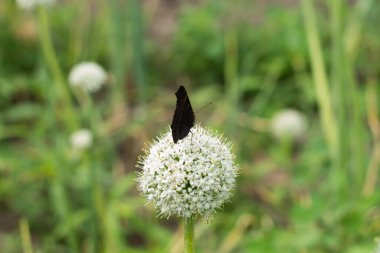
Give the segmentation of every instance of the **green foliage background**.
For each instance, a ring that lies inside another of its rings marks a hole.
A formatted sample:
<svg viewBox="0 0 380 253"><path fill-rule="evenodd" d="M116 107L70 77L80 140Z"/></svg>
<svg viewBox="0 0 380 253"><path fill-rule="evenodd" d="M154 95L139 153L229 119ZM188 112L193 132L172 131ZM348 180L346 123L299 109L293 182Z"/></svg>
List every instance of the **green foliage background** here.
<svg viewBox="0 0 380 253"><path fill-rule="evenodd" d="M154 1L120 0L62 1L51 7L27 11L19 9L14 0L1 0L0 5L0 252L182 252L183 228L180 220L173 218L166 220L157 219L152 205L145 205L136 188L136 162L145 142L150 141L170 124L175 102L174 92L181 83L187 87L199 124L217 129L233 142L241 170L234 196L209 224L198 222L196 226L196 252L314 252L373 252L380 229L380 195L378 179L380 156L379 86L380 62L379 2L372 0L345 1L341 0L256 1ZM285 108L295 108L304 113L309 123L306 137L297 143L275 141L270 132L270 120L273 114ZM83 61L96 61L109 72L108 84L98 92L90 95L71 90L67 82L68 73L73 66ZM82 128L91 129L95 135L93 146L76 154L69 143L70 133Z"/></svg>

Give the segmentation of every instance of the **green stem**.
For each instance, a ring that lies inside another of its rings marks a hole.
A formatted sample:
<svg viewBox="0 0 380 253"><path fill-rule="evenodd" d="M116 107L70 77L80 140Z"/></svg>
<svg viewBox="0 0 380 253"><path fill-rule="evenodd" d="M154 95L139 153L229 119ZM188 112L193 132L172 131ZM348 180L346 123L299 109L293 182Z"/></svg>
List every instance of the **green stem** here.
<svg viewBox="0 0 380 253"><path fill-rule="evenodd" d="M144 40L143 33L143 29L142 10L141 1L137 0L133 0L131 3L131 8L132 12L131 13L132 29L133 51L134 55L133 56L133 63L136 81L138 92L138 97L139 101L144 101L146 97L147 89L146 90L145 74L146 70L145 69L143 49L143 44Z"/></svg>
<svg viewBox="0 0 380 253"><path fill-rule="evenodd" d="M303 12L305 20L305 26L308 44L309 53L310 57L315 89L318 104L320 108L320 112L323 130L327 140L331 156L336 160L337 149L338 145L337 138L337 123L333 109L328 80L327 77L326 68L323 56L322 48L317 27L315 11L312 0L303 0L302 2Z"/></svg>
<svg viewBox="0 0 380 253"><path fill-rule="evenodd" d="M45 8L41 7L39 7L37 13L38 13L40 33L40 37L42 48L44 55L45 59L47 62L54 79L60 84L58 85L63 85L64 83L64 79L58 62L57 57L54 50L51 39L51 35L49 29L49 23L47 13Z"/></svg>
<svg viewBox="0 0 380 253"><path fill-rule="evenodd" d="M123 89L127 71L128 72L130 57L131 52L130 51L128 37L128 23L127 18L125 14L125 4L123 1L114 0L107 2L109 3L109 7L110 29L109 37L110 45L110 61L111 69L114 74L115 78L114 85L112 85L111 98L111 102L114 109L121 104L126 104L129 98L129 94L122 94L124 93L119 91Z"/></svg>
<svg viewBox="0 0 380 253"><path fill-rule="evenodd" d="M337 102L336 101L337 122L339 131L337 131L337 138L338 142L337 149L337 160L340 177L342 180L342 193L347 194L349 190L345 186L353 184L353 178L349 167L350 153L350 128L345 127L348 119L347 102L347 94L350 91L346 80L344 82L343 69L345 64L343 52L342 39L343 8L344 4L342 0L336 0L331 2L332 24L332 69L331 73L332 79L332 88L335 92L334 96Z"/></svg>
<svg viewBox="0 0 380 253"><path fill-rule="evenodd" d="M364 108L363 103L364 103L360 97L361 88L358 84L355 77L356 59L361 46L361 42L363 37L363 32L362 32L366 19L374 1L372 0L366 0L362 1L358 1L355 7L354 13L346 29L344 36L344 54L346 58L345 71L343 75L346 77L347 89L347 98L350 102L351 117L352 127L351 132L356 134L350 136L352 140L351 149L352 154L355 154L351 167L355 181L355 184L363 186L365 175L365 169L366 165L365 154L366 150L361 148L367 144L366 127L362 122L362 119L366 117L365 112L359 108ZM358 189L353 189L355 193L358 192Z"/></svg>
<svg viewBox="0 0 380 253"><path fill-rule="evenodd" d="M194 218L192 217L188 218L185 218L184 222L185 226L185 241L185 253L194 253Z"/></svg>
<svg viewBox="0 0 380 253"><path fill-rule="evenodd" d="M19 223L21 238L23 253L33 253L33 248L32 243L29 226L28 220L25 218L21 218Z"/></svg>
<svg viewBox="0 0 380 253"><path fill-rule="evenodd" d="M56 107L60 109L63 108L63 116L67 123L71 124L72 128L74 128L74 122L72 121L71 114L72 111L70 94L66 86L66 83L54 49L49 28L49 21L47 13L45 8L41 6L37 10L38 19L39 25L39 31L40 41L44 57L47 63L49 69L52 75L54 81L58 86L56 91L56 95L62 104L62 107L59 105Z"/></svg>
<svg viewBox="0 0 380 253"><path fill-rule="evenodd" d="M228 99L229 107L227 127L228 132L234 132L234 128L236 127L237 118L237 114L239 103L238 104L240 94L240 90L238 76L238 43L237 32L233 29L229 29L226 33L224 38L225 40L225 60L224 71L225 81L227 88Z"/></svg>

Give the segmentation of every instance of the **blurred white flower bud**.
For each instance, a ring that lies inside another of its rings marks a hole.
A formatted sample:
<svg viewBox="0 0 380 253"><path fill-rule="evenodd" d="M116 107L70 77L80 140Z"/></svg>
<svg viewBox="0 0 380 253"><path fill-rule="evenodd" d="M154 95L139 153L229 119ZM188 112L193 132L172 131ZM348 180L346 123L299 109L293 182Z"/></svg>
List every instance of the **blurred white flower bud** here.
<svg viewBox="0 0 380 253"><path fill-rule="evenodd" d="M55 0L16 0L17 5L22 9L29 10L31 10L37 7L38 6L47 6L52 5L57 1Z"/></svg>
<svg viewBox="0 0 380 253"><path fill-rule="evenodd" d="M375 249L374 253L380 253L380 240L379 239L375 240L377 241L377 245Z"/></svg>
<svg viewBox="0 0 380 253"><path fill-rule="evenodd" d="M71 86L76 87L80 87L85 90L92 92L99 90L102 85L105 84L107 77L105 70L98 64L94 62L84 62L74 66L70 72L69 77L69 82Z"/></svg>
<svg viewBox="0 0 380 253"><path fill-rule="evenodd" d="M287 139L292 141L296 141L300 140L305 136L307 128L307 122L305 116L300 112L296 110L290 109L286 109L279 112L274 115L271 121L271 131L273 135L276 139L281 140Z"/></svg>
<svg viewBox="0 0 380 253"><path fill-rule="evenodd" d="M91 146L93 140L93 136L91 131L87 129L81 129L71 134L70 139L71 147L72 145L73 149L79 150L87 148L90 146Z"/></svg>

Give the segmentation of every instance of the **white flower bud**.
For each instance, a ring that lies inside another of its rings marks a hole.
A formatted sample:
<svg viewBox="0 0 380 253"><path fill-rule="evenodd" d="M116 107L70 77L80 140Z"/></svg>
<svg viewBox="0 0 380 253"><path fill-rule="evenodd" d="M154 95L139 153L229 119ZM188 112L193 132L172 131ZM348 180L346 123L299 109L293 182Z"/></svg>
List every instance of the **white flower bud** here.
<svg viewBox="0 0 380 253"><path fill-rule="evenodd" d="M71 86L76 87L80 87L85 90L92 92L99 90L103 84L105 84L107 77L105 70L101 66L96 63L92 62L84 62L74 66L70 72L69 77L69 82Z"/></svg>
<svg viewBox="0 0 380 253"><path fill-rule="evenodd" d="M275 114L271 121L271 131L273 135L276 139L281 140L288 139L292 141L296 141L302 139L306 132L307 128L307 124L306 119L304 115L298 111L291 109L285 109Z"/></svg>
<svg viewBox="0 0 380 253"><path fill-rule="evenodd" d="M375 240L377 241L377 245L375 249L374 253L380 253L380 240L379 239Z"/></svg>
<svg viewBox="0 0 380 253"><path fill-rule="evenodd" d="M55 0L16 0L17 5L22 9L29 10L31 10L37 7L38 6L47 6L52 5L57 1Z"/></svg>
<svg viewBox="0 0 380 253"><path fill-rule="evenodd" d="M84 149L90 146L91 146L93 137L91 131L86 129L81 129L71 134L70 139L71 146L75 149L78 150Z"/></svg>

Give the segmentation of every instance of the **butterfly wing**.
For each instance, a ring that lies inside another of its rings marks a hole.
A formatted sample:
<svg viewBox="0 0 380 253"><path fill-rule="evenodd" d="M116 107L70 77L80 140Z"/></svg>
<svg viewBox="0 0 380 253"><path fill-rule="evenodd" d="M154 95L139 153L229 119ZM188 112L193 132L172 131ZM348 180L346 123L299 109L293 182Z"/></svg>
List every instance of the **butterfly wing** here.
<svg viewBox="0 0 380 253"><path fill-rule="evenodd" d="M190 131L190 129L194 126L195 118L193 110L188 96L186 90L183 86L180 86L175 94L177 99L175 112L174 113L172 123L171 125L173 141L176 143L180 140L186 137Z"/></svg>

